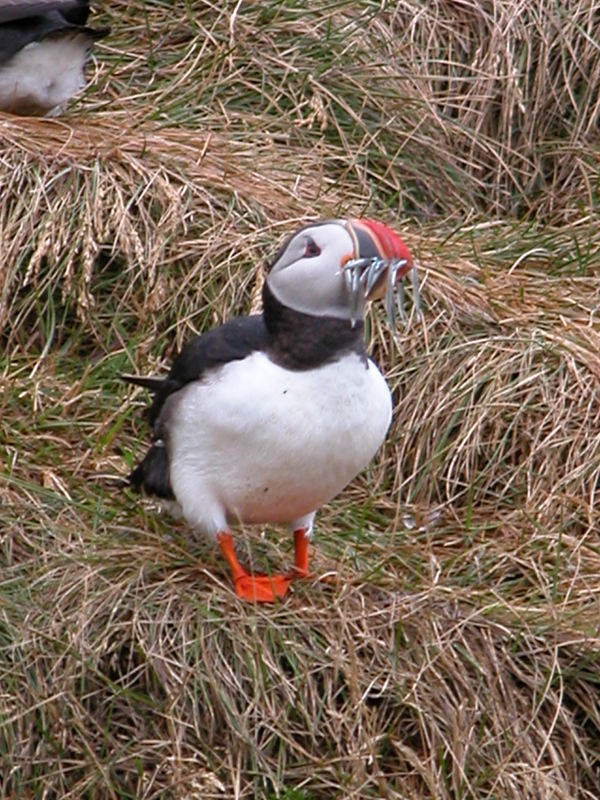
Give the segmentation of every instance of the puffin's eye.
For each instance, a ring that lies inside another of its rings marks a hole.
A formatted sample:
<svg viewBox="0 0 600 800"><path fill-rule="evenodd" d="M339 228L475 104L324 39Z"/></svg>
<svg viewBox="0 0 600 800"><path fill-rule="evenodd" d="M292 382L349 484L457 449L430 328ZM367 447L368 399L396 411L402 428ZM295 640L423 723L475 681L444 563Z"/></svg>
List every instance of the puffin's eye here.
<svg viewBox="0 0 600 800"><path fill-rule="evenodd" d="M304 254L305 257L315 257L321 254L321 249L312 238L307 238Z"/></svg>

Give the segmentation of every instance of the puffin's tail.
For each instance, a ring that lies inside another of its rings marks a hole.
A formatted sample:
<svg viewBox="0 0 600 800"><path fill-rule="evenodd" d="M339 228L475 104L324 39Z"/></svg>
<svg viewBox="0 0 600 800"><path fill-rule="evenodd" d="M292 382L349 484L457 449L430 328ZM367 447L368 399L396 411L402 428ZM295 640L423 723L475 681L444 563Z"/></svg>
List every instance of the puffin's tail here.
<svg viewBox="0 0 600 800"><path fill-rule="evenodd" d="M124 381L128 383L146 388L155 393L158 392L164 383L164 379L160 378L127 374L123 374L119 377Z"/></svg>
<svg viewBox="0 0 600 800"><path fill-rule="evenodd" d="M170 483L168 454L164 441L157 437L144 458L133 470L126 480L127 484L138 492L165 499L175 499L173 491ZM120 378L128 383L146 388L156 394L163 388L165 381L160 378L123 374Z"/></svg>
<svg viewBox="0 0 600 800"><path fill-rule="evenodd" d="M134 469L128 477L127 482L138 492L165 499L175 499L170 482L168 455L163 439L157 439L141 462Z"/></svg>

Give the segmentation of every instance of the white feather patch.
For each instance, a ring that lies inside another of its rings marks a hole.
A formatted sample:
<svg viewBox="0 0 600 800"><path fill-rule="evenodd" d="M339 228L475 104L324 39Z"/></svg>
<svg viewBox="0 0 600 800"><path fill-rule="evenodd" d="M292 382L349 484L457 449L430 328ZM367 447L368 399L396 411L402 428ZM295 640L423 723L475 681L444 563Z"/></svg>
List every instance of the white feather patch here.
<svg viewBox="0 0 600 800"><path fill-rule="evenodd" d="M16 54L6 63L0 66L0 108L15 113L45 113L60 107L85 86L84 68L89 52L89 37L83 33L72 33L67 36L49 37L39 42L30 43Z"/></svg>
<svg viewBox="0 0 600 800"><path fill-rule="evenodd" d="M386 382L375 365L353 354L313 370L291 371L274 364L263 352L256 352L243 360L229 363L206 379L189 384L168 399L164 411L170 462L171 485L186 521L211 536L235 521L247 523L292 522L312 513L342 490L372 458L383 441L391 420L391 397Z"/></svg>

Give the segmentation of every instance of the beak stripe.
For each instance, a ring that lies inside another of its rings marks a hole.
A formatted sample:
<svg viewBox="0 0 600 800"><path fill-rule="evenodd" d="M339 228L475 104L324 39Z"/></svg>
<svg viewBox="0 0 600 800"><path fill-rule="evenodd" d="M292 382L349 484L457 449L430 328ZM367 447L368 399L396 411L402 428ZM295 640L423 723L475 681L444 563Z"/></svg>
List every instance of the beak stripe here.
<svg viewBox="0 0 600 800"><path fill-rule="evenodd" d="M408 248L400 237L385 224L365 218L354 220L354 224L366 230L374 242L379 251L380 256L387 259L394 260L401 259L406 261L410 267L413 263L412 257Z"/></svg>

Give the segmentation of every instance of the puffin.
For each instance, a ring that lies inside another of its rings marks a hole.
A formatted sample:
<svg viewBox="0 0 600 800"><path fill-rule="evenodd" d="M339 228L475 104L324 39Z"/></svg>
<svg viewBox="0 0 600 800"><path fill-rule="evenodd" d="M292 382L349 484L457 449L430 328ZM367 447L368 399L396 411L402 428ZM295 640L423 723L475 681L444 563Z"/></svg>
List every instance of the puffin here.
<svg viewBox="0 0 600 800"><path fill-rule="evenodd" d="M71 97L85 86L84 68L90 57L94 42L108 34L109 28L92 28L86 25L90 10L88 0L5 0L0 5L0 110L20 115L43 115L56 116Z"/></svg>
<svg viewBox="0 0 600 800"><path fill-rule="evenodd" d="M368 301L384 297L393 323L394 291L410 272L415 304L418 313L418 278L411 253L399 235L382 222L364 218L327 220L307 223L281 243L269 267L262 287L262 313L234 318L186 343L164 378L123 374L123 380L150 390L154 396L147 411L152 430L152 445L125 481L135 491L156 498L219 546L230 568L237 596L251 602L272 602L284 597L293 581L309 577L309 548L316 511L339 493L370 462L384 440L392 418L392 398L387 383L365 348L363 318ZM234 540L235 525L286 524L294 538L294 567L283 574L253 574L238 561Z"/></svg>

